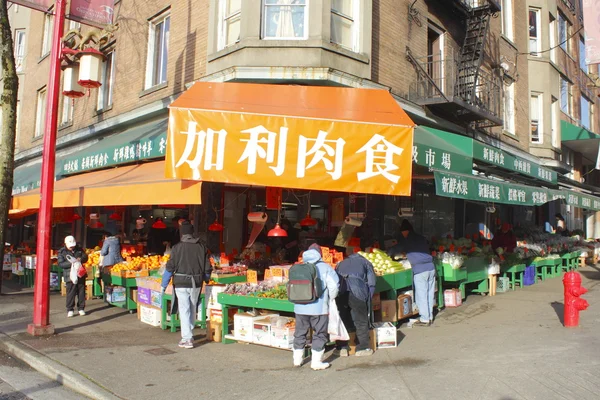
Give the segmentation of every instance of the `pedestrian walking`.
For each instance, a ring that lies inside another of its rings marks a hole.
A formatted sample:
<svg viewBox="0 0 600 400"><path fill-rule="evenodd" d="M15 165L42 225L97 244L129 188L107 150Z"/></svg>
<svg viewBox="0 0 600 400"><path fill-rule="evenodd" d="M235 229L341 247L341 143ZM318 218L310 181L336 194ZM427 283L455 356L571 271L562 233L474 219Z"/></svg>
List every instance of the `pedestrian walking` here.
<svg viewBox="0 0 600 400"><path fill-rule="evenodd" d="M72 264L69 258L80 261L83 264L87 263L88 257L84 250L77 244L74 236L67 236L64 241L65 246L59 249L57 260L59 267L63 269L63 277L66 287L67 294L66 299L67 317L73 317L75 308L75 299L77 296L77 306L79 315L83 316L86 315L85 310L86 284L86 276L78 277L76 284L71 281L70 273Z"/></svg>
<svg viewBox="0 0 600 400"><path fill-rule="evenodd" d="M330 367L329 363L323 362L325 346L328 341L329 299L335 299L338 293L338 277L334 270L326 263L322 259L321 249L319 245L313 244L303 254L303 264L294 265L295 271L290 270L290 282L292 282L292 274L302 274L304 269L309 274L311 269L316 275L314 283L320 287L315 287L315 300L307 304L295 304L294 309L296 320L293 347L293 366L301 367L309 329L313 330L311 349L311 369L316 370L322 370Z"/></svg>
<svg viewBox="0 0 600 400"><path fill-rule="evenodd" d="M356 356L371 356L374 350L370 348L370 335L369 337L371 301L375 292L376 280L373 265L364 257L357 253L350 256L338 264L336 271L340 278L340 294L336 301L342 321L348 332L356 332ZM349 355L348 341L336 341L335 355L345 357Z"/></svg>
<svg viewBox="0 0 600 400"><path fill-rule="evenodd" d="M166 270L163 275L162 284L163 294L172 277L175 296L172 306L171 314L177 307L181 324L181 340L178 347L190 349L194 347L193 332L197 318L197 308L203 283L209 282L212 269L209 259L209 253L204 243L194 236L194 227L187 221L180 226L181 236L181 241L172 248L170 258L166 265Z"/></svg>
<svg viewBox="0 0 600 400"><path fill-rule="evenodd" d="M405 254L412 267L415 296L415 300L419 310L420 318L413 326L430 326L433 320L433 311L435 288L435 268L427 240L424 236L417 234L408 220L404 219L400 225L401 236L397 244L388 250L388 255L395 259Z"/></svg>

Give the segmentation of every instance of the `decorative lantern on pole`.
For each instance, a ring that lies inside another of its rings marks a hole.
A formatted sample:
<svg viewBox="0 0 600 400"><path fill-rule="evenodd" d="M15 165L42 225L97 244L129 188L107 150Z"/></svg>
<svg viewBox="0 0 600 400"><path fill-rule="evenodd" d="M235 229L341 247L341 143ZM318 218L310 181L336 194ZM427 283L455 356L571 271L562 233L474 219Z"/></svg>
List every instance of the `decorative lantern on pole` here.
<svg viewBox="0 0 600 400"><path fill-rule="evenodd" d="M84 88L78 84L79 74L79 66L76 64L69 64L63 68L63 95L70 98L79 98L84 96Z"/></svg>
<svg viewBox="0 0 600 400"><path fill-rule="evenodd" d="M78 84L86 88L97 88L101 86L101 65L105 58L104 54L97 50L92 48L87 48L79 53L79 75Z"/></svg>

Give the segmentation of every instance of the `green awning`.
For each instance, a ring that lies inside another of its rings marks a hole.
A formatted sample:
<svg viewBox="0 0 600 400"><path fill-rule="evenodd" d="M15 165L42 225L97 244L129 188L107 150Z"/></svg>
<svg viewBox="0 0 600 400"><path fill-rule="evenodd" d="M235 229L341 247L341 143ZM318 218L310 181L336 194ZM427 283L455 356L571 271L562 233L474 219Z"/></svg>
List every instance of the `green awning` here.
<svg viewBox="0 0 600 400"><path fill-rule="evenodd" d="M548 202L556 200L564 200L566 204L585 209L596 211L600 211L600 198L568 190L558 190L534 187L506 182L495 181L471 175L457 174L434 171L436 194L440 196L493 203L530 206L540 206Z"/></svg>
<svg viewBox="0 0 600 400"><path fill-rule="evenodd" d="M570 123L566 121L561 121L561 141L568 147L573 150L582 154L584 158L588 160L587 164L596 164L598 159L600 143L600 135L599 135L584 128Z"/></svg>
<svg viewBox="0 0 600 400"><path fill-rule="evenodd" d="M472 139L467 137L427 127L417 126L414 131L413 160L416 164L434 169L434 170L449 171L467 174L471 174L473 165L472 158Z"/></svg>
<svg viewBox="0 0 600 400"><path fill-rule="evenodd" d="M527 160L521 157L516 156L498 148L477 141L473 141L473 158L505 169L512 172L516 172L527 176L553 184L557 184L557 172L543 167L536 163Z"/></svg>
<svg viewBox="0 0 600 400"><path fill-rule="evenodd" d="M41 183L41 163L29 166L21 166L14 169L13 176L13 184L12 193L13 195L21 193L38 188Z"/></svg>
<svg viewBox="0 0 600 400"><path fill-rule="evenodd" d="M62 175L66 175L84 172L122 164L126 164L142 160L164 157L166 150L167 123L169 119L165 118L160 120L132 127L125 131L105 138L88 148L65 157L62 166Z"/></svg>

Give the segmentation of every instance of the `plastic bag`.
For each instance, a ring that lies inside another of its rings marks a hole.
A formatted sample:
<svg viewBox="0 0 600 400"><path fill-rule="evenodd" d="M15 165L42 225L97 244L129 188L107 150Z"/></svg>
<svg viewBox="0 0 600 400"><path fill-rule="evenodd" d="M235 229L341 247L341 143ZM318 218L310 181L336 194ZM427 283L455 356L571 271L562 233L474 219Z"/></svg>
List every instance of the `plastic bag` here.
<svg viewBox="0 0 600 400"><path fill-rule="evenodd" d="M349 336L347 330L340 316L335 299L330 299L329 304L329 315L328 332L330 336L330 341L349 341Z"/></svg>
<svg viewBox="0 0 600 400"><path fill-rule="evenodd" d="M71 267L69 275L70 279L73 284L77 284L78 281L80 268L82 268L82 265L80 261L70 255L65 256L70 263L71 261Z"/></svg>
<svg viewBox="0 0 600 400"><path fill-rule="evenodd" d="M164 251L164 256L170 256L171 254L171 244L169 243L167 243L165 253Z"/></svg>

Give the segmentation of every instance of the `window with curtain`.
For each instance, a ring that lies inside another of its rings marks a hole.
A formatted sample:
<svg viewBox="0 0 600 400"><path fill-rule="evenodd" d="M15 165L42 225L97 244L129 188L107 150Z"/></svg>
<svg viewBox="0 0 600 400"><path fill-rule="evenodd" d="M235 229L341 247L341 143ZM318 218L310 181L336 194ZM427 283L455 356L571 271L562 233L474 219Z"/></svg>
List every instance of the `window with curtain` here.
<svg viewBox="0 0 600 400"><path fill-rule="evenodd" d="M569 43L570 42L569 37L571 29L571 25L570 23L563 14L559 12L558 25L558 36L559 44L562 49L568 53L570 52L570 48Z"/></svg>
<svg viewBox="0 0 600 400"><path fill-rule="evenodd" d="M579 64L581 69L586 73L588 73L588 66L586 63L586 56L585 39L582 37L580 37L579 46Z"/></svg>
<svg viewBox="0 0 600 400"><path fill-rule="evenodd" d="M532 94L530 100L530 109L531 131L531 142L534 143L538 143L538 144L543 142L542 128L543 118L543 109L542 94Z"/></svg>
<svg viewBox="0 0 600 400"><path fill-rule="evenodd" d="M511 83L509 86L505 86L504 93L504 116L503 127L505 131L511 134L515 134L515 98L514 100L515 92L515 84Z"/></svg>
<svg viewBox="0 0 600 400"><path fill-rule="evenodd" d="M307 0L263 0L263 39L287 39L298 40L307 38L308 17Z"/></svg>
<svg viewBox="0 0 600 400"><path fill-rule="evenodd" d="M72 99L66 96L62 96L62 104L61 125L66 125L71 124L73 120L74 108L74 103Z"/></svg>
<svg viewBox="0 0 600 400"><path fill-rule="evenodd" d="M358 34L358 23L357 19L359 15L357 8L359 4L359 0L332 0L331 19L331 42L353 51L357 52L359 51Z"/></svg>
<svg viewBox="0 0 600 400"><path fill-rule="evenodd" d="M220 0L219 5L219 23L218 50L221 50L240 41L241 11L242 0Z"/></svg>
<svg viewBox="0 0 600 400"><path fill-rule="evenodd" d="M550 57L551 61L556 63L556 57L557 35L557 29L556 27L557 23L556 19L551 15L553 14L549 14L549 21L550 19L549 28L549 37L550 53Z"/></svg>
<svg viewBox="0 0 600 400"><path fill-rule="evenodd" d="M585 128L589 130L592 130L591 123L591 103L585 96L581 96L580 99L580 109L581 107L580 113L581 125Z"/></svg>
<svg viewBox="0 0 600 400"><path fill-rule="evenodd" d="M26 34L24 29L16 29L14 37L14 52L16 71L18 72L22 72L24 67L25 51L25 40Z"/></svg>
<svg viewBox="0 0 600 400"><path fill-rule="evenodd" d="M40 89L37 94L36 115L34 134L34 138L41 137L43 134L45 126L46 112L46 102L47 98L46 93L47 95L46 87Z"/></svg>
<svg viewBox="0 0 600 400"><path fill-rule="evenodd" d="M502 8L501 12L502 24L502 34L506 36L510 41L514 40L513 25L513 17L512 4L513 0L502 0L501 8Z"/></svg>
<svg viewBox="0 0 600 400"><path fill-rule="evenodd" d="M531 55L538 56L541 49L541 40L540 36L541 30L541 21L540 17L541 13L539 9L531 8L529 10L529 52Z"/></svg>
<svg viewBox="0 0 600 400"><path fill-rule="evenodd" d="M563 112L571 116L571 95L572 97L571 89L571 85L569 81L567 81L564 77L560 77L560 107Z"/></svg>
<svg viewBox="0 0 600 400"><path fill-rule="evenodd" d="M148 54L146 76L146 89L167 82L167 72L169 41L170 23L170 10L149 21L150 29L148 44Z"/></svg>
<svg viewBox="0 0 600 400"><path fill-rule="evenodd" d="M53 32L54 20L54 16L55 15L51 14L52 10L49 10L49 13L44 15L44 24L42 40L42 51L41 56L43 57L50 53L51 49L51 45Z"/></svg>
<svg viewBox="0 0 600 400"><path fill-rule="evenodd" d="M107 54L106 58L103 63L102 68L102 86L98 90L98 99L97 110L107 110L112 106L113 102L114 73L115 59L115 52L114 50Z"/></svg>

